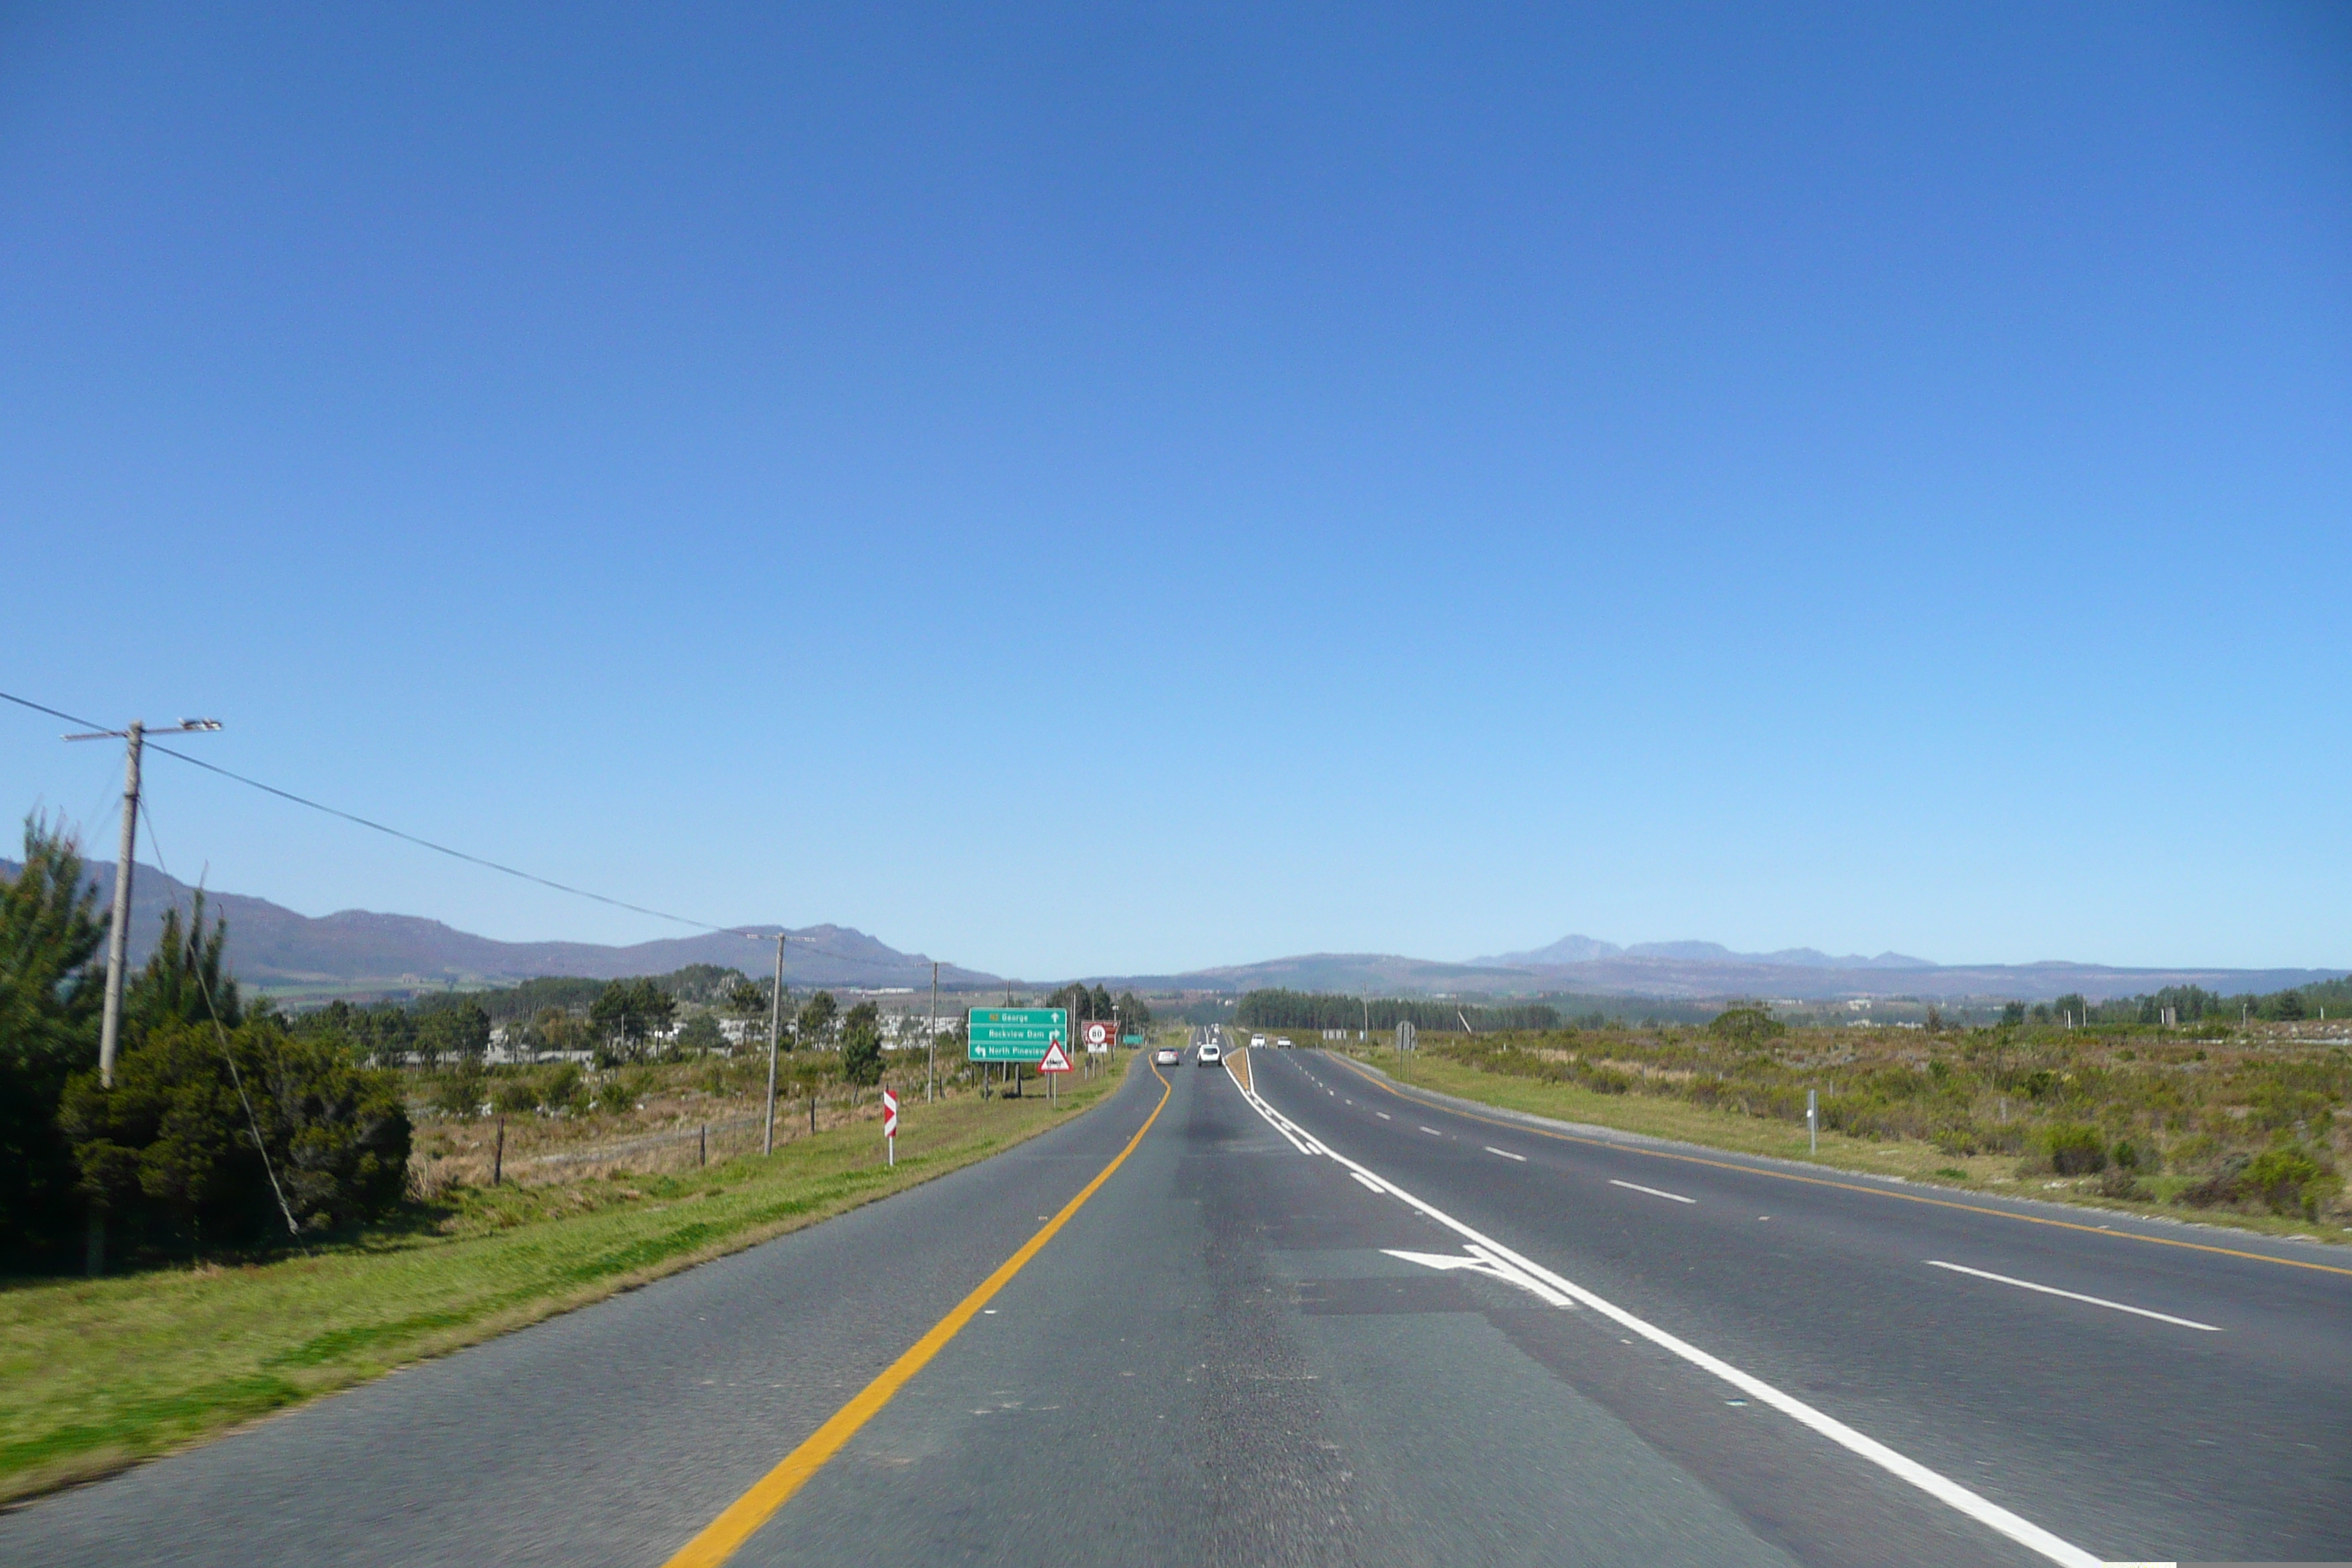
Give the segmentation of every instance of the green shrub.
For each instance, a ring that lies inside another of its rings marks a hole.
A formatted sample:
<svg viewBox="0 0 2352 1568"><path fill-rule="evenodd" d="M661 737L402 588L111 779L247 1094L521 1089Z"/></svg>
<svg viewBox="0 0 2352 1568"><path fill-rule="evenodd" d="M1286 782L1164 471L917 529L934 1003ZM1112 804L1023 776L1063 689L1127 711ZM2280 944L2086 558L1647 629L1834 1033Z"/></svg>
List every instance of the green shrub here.
<svg viewBox="0 0 2352 1568"><path fill-rule="evenodd" d="M75 1194L77 1170L70 1142L56 1124L57 1110L75 1068L95 1058L102 964L92 962L101 942L92 891L70 838L37 818L25 824L21 869L14 879L0 879L0 1258L11 1262L68 1258L81 1217Z"/></svg>
<svg viewBox="0 0 2352 1568"><path fill-rule="evenodd" d="M490 1094L490 1103L498 1112L509 1115L528 1114L536 1110L540 1103L539 1090L527 1078L507 1077L496 1080Z"/></svg>
<svg viewBox="0 0 2352 1568"><path fill-rule="evenodd" d="M871 1003L861 1003L847 1013L841 1034L841 1069L845 1081L856 1087L871 1087L880 1082L883 1068L880 1030L877 1011Z"/></svg>
<svg viewBox="0 0 2352 1568"><path fill-rule="evenodd" d="M541 1079L538 1087L538 1103L551 1113L574 1112L583 1108L588 1100L587 1089L580 1068L575 1063L564 1062L554 1067Z"/></svg>
<svg viewBox="0 0 2352 1568"><path fill-rule="evenodd" d="M2317 1199L2333 1188L2332 1173L2298 1144L2282 1140L2253 1157L2243 1169L2242 1184L2263 1201L2275 1215L2315 1217Z"/></svg>
<svg viewBox="0 0 2352 1568"><path fill-rule="evenodd" d="M93 1071L76 1075L60 1109L59 1124L72 1142L85 1194L106 1212L110 1231L131 1244L255 1245L286 1239L285 1220L270 1184L270 1166L298 1226L309 1233L383 1215L404 1196L412 1131L394 1076L360 1068L347 1049L331 1039L289 1037L274 1019L261 1018L230 1030L226 1044L253 1109L249 1117L214 1027L171 1023L149 1031L120 1057L113 1088L101 1088ZM253 1140L256 1123L271 1165L266 1167Z"/></svg>
<svg viewBox="0 0 2352 1568"><path fill-rule="evenodd" d="M2251 1162L2247 1155L2232 1155L2224 1159L2219 1168L2202 1179L2184 1188L2177 1196L2177 1201L2186 1205L2201 1208L2229 1205L2239 1201L2244 1190L2243 1175Z"/></svg>
<svg viewBox="0 0 2352 1568"><path fill-rule="evenodd" d="M477 1115L488 1098L488 1077L478 1063L467 1060L432 1081L428 1101L435 1110L445 1115L460 1118Z"/></svg>
<svg viewBox="0 0 2352 1568"><path fill-rule="evenodd" d="M2139 1182L2135 1173L2127 1167L2119 1164L2105 1173L2096 1188L2102 1196L2116 1199L2143 1200L2152 1195Z"/></svg>
<svg viewBox="0 0 2352 1568"><path fill-rule="evenodd" d="M616 1113L626 1113L636 1109L649 1088L649 1079L643 1070L612 1073L596 1091L595 1101L601 1109Z"/></svg>
<svg viewBox="0 0 2352 1568"><path fill-rule="evenodd" d="M2043 1139L2053 1170L2061 1175L2073 1176L2096 1173L2106 1167L2109 1156L2098 1131L2086 1125L2060 1123L2044 1130Z"/></svg>
<svg viewBox="0 0 2352 1568"><path fill-rule="evenodd" d="M1632 1092L1635 1082L1633 1075L1613 1068L1592 1066L1580 1062L1578 1076L1584 1087L1593 1091L1606 1095L1621 1095Z"/></svg>

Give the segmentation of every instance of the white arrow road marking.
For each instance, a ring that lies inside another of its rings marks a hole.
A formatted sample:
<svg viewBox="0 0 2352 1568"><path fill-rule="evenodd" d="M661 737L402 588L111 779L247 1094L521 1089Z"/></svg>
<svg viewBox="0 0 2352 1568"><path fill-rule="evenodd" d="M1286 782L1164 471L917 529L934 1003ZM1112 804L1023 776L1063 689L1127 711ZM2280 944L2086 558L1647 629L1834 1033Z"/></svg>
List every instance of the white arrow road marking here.
<svg viewBox="0 0 2352 1568"><path fill-rule="evenodd" d="M1392 1249L1382 1249L1386 1255L1442 1270L1463 1269L1489 1276L1535 1294L1554 1307L1574 1310L1576 1301L1474 1242L1469 1248L1471 1256L1431 1254Z"/></svg>
<svg viewBox="0 0 2352 1568"><path fill-rule="evenodd" d="M1481 1259L1511 1268L1731 1384L1737 1392L1769 1406L2010 1540L2066 1568L2104 1568L2101 1559L1770 1384L1632 1313L1496 1241L1336 1151L1283 1117L1252 1090L1243 1089L1245 1100L1286 1136L1303 1142L1304 1152L1321 1154L1465 1239Z"/></svg>
<svg viewBox="0 0 2352 1568"><path fill-rule="evenodd" d="M2203 1331L2222 1331L2218 1327L2145 1309L1939 1260L1926 1260L1928 1266L2038 1292L2103 1307Z"/></svg>

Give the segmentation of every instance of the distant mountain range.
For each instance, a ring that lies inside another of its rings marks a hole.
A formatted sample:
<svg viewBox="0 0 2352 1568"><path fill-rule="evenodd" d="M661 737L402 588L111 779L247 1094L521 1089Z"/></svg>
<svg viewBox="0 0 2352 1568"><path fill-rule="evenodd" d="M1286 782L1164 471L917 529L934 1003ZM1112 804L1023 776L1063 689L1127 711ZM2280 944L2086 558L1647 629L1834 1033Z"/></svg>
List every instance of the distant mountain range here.
<svg viewBox="0 0 2352 1568"><path fill-rule="evenodd" d="M1932 961L1889 952L1870 958L1858 955L1833 956L1811 948L1787 949L1767 953L1738 953L1716 942L1695 941L1640 943L1625 947L1581 935L1570 935L1541 949L1471 960L1472 965L1507 967L1542 967L1589 963L1619 957L1664 959L1703 963L1761 964L1766 966L1838 970L1891 969L1901 970L1932 970L1940 967Z"/></svg>
<svg viewBox="0 0 2352 1568"><path fill-rule="evenodd" d="M2345 970L2183 968L2137 968L2058 962L2015 965L1945 965L1891 952L1874 958L1834 957L1808 948L1745 955L1711 942L1689 942L1619 946L1581 936L1531 952L1452 964L1389 954L1317 953L1174 974L1123 977L1112 984L1240 992L1264 987L1375 995L1418 994L1490 995L1565 994L1695 1000L1749 997L1810 1002L1864 997L2048 1000L2075 992L2092 999L2148 994L2170 985L2197 984L2218 994L2266 993L2341 976Z"/></svg>
<svg viewBox="0 0 2352 1568"><path fill-rule="evenodd" d="M744 928L766 940L715 932L617 947L581 942L507 942L473 935L430 919L352 910L309 918L262 899L208 890L207 910L227 919L229 966L241 981L274 992L392 993L505 983L547 975L602 978L665 973L695 963L714 963L763 974L772 969L774 926ZM929 985L931 962L926 955L903 953L853 928L821 925L790 931L785 959L787 984L872 988ZM132 879L131 962L141 965L152 950L165 908L189 909L193 889L142 863ZM971 986L996 984L996 977L942 963L941 985ZM102 922L111 901L115 868L91 867ZM0 877L14 879L22 865L0 859Z"/></svg>
<svg viewBox="0 0 2352 1568"><path fill-rule="evenodd" d="M2120 967L2059 962L2016 965L1944 965L1898 953L1835 956L1809 948L1746 954L1704 941L1619 944L1572 934L1545 947L1454 963L1380 953L1318 953L1175 973L1088 977L1120 988L1237 993L1265 987L1355 994L1571 994L1706 1000L1741 996L1811 1001L1872 996L2046 1000L2074 992L2096 999L2192 984L2221 994L2271 992L2345 974L2342 970ZM750 928L769 942L717 932L615 947L584 942L506 942L470 934L429 919L349 910L314 919L254 896L211 892L207 906L228 918L230 967L245 982L276 993L361 995L505 984L541 975L602 978L663 973L701 962L764 973L772 961L774 927ZM788 932L787 984L877 989L929 984L931 961L847 927L822 924ZM131 961L143 964L168 906L187 907L193 889L144 865L134 879ZM1007 984L1001 977L942 963L941 986L967 990ZM103 918L115 874L110 865L90 869ZM0 859L0 878L14 879L21 866Z"/></svg>

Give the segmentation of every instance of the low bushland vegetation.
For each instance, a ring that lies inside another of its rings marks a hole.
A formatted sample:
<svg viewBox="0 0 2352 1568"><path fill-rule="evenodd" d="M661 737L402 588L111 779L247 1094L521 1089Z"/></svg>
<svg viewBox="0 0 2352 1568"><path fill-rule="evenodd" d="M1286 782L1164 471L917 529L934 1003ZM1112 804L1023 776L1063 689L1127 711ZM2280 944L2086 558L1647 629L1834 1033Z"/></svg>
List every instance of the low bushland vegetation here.
<svg viewBox="0 0 2352 1568"><path fill-rule="evenodd" d="M1762 1008L1732 1008L1707 1027L1579 1029L1421 1036L1422 1060L1481 1075L1575 1088L1593 1096L1672 1100L1707 1112L1801 1129L1809 1089L1818 1093L1822 1131L1868 1143L1932 1150L1946 1162L1922 1173L1938 1179L2062 1186L2079 1195L2202 1213L2294 1219L2340 1231L2352 1218L2341 1173L2351 1149L2340 1113L2352 1089L2352 1028L2285 1020L2197 1034L2134 1023L2069 1028L2029 1022L1963 1031L1785 1029Z"/></svg>

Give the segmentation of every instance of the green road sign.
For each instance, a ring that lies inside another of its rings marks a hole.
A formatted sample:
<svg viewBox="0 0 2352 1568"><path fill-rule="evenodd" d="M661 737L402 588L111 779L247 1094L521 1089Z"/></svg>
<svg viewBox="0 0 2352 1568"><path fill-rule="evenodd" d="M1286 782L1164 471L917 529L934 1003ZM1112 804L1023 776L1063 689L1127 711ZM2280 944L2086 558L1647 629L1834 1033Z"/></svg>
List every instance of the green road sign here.
<svg viewBox="0 0 2352 1568"><path fill-rule="evenodd" d="M968 1060L1034 1064L1044 1059L1050 1044L1057 1040L1068 1050L1067 1011L1058 1008L988 1008L969 1011Z"/></svg>

